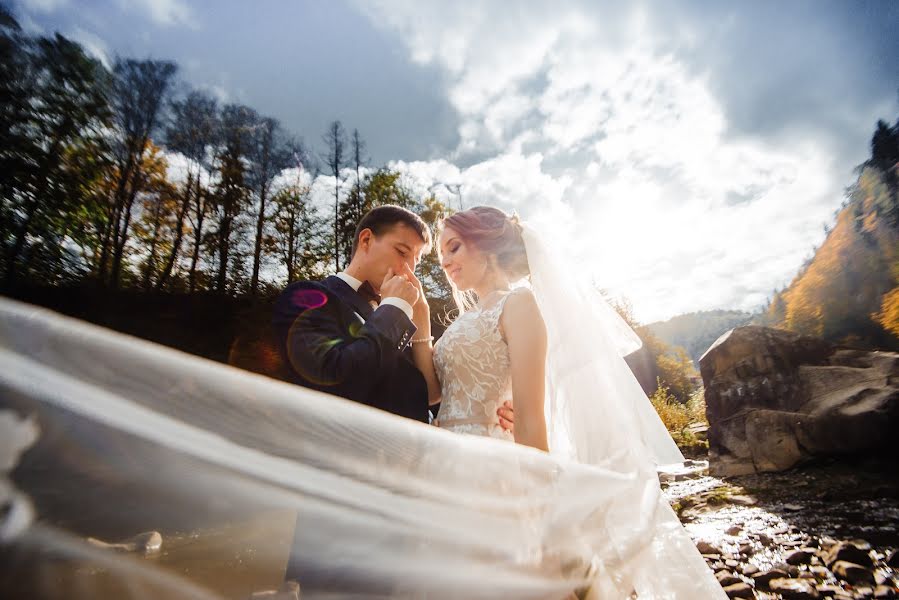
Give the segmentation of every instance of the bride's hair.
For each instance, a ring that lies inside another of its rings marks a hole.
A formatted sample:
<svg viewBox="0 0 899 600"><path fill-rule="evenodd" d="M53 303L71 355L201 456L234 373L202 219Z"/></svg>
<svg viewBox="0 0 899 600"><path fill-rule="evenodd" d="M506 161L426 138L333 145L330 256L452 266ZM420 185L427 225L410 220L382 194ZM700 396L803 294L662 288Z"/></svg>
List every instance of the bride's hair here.
<svg viewBox="0 0 899 600"><path fill-rule="evenodd" d="M438 224L438 230L442 230L446 227L453 229L465 242L471 244L484 253L495 256L497 265L511 281L517 281L530 275L530 271L524 242L522 238L522 228L517 215L510 215L499 209L487 206L476 206L443 218ZM450 282L460 314L474 305L473 298L470 294L463 294Z"/></svg>

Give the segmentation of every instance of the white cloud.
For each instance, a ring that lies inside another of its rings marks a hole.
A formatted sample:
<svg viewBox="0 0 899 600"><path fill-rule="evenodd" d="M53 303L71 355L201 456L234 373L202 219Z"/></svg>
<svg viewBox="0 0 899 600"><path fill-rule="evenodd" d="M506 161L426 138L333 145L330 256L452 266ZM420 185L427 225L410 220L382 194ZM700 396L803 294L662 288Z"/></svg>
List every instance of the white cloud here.
<svg viewBox="0 0 899 600"><path fill-rule="evenodd" d="M658 31L642 9L630 7L615 15L590 3L538 4L516 9L503 2L437 4L387 0L361 7L376 22L399 34L414 60L443 68L448 82L447 96L460 117L459 144L448 160L394 164L427 182L461 183L465 206L486 203L517 210L525 217L567 214L574 223L577 248L572 258L594 273L600 285L631 298L638 317L648 322L688 311L716 308L757 308L774 287L786 284L823 234L821 225L839 205L846 182L834 176L833 155L809 132L792 135L788 145L776 140L735 138L730 134L727 111L702 72L661 41L677 36L681 48L689 48L699 37L695 30ZM461 170L452 163L469 164Z"/></svg>
<svg viewBox="0 0 899 600"><path fill-rule="evenodd" d="M69 4L69 0L20 0L27 11L39 12L47 14L54 12L60 8Z"/></svg>
<svg viewBox="0 0 899 600"><path fill-rule="evenodd" d="M152 20L158 24L166 26L175 25L185 25L191 27L195 27L197 21L194 13L184 0L119 0L127 8L136 7L143 11L150 16Z"/></svg>

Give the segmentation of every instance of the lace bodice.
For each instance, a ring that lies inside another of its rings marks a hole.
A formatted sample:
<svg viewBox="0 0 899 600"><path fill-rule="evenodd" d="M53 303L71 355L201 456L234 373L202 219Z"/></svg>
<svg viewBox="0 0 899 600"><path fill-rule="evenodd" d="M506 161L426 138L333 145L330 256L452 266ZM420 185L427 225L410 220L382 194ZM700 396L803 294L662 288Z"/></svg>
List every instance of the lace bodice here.
<svg viewBox="0 0 899 600"><path fill-rule="evenodd" d="M449 326L435 346L434 361L437 374L441 384L442 398L437 418L441 427L460 433L467 433L513 440L513 435L499 425L496 410L506 401L512 401L510 365L508 347L500 332L499 323L504 304L514 290L486 303L483 308L477 308L463 314ZM484 300L492 300L488 295Z"/></svg>

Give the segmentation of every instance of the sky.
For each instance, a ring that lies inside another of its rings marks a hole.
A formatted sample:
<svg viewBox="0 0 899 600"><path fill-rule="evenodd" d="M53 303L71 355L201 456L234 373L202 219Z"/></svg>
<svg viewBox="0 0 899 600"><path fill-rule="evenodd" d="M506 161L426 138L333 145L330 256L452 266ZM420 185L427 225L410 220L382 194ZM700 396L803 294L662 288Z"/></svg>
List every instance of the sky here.
<svg viewBox="0 0 899 600"><path fill-rule="evenodd" d="M174 59L179 65L180 90L203 88L225 102L240 102L274 118L321 152L327 123L336 119L365 138L371 169L385 164L401 171L407 184L421 195L432 191L455 207L492 204L555 232L582 274L616 297L628 298L639 321L650 322L693 311L715 309L757 310L774 289L786 286L823 237L868 151L876 120L899 118L899 1L603 2L594 0L545 2L384 0L361 1L195 0L14 0L12 9L28 32L62 32L108 63L118 57Z"/></svg>

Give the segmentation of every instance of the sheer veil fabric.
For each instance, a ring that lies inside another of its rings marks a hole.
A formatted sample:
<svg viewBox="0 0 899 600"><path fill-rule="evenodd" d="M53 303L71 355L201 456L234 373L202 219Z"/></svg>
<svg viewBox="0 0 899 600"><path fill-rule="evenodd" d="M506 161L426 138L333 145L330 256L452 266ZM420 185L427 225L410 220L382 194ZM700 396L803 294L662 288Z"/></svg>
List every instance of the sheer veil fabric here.
<svg viewBox="0 0 899 600"><path fill-rule="evenodd" d="M559 454L548 454L499 440L454 434L335 397L249 373L13 301L0 298L0 407L36 424L41 434L9 477L16 498L32 507L0 514L35 515L33 521L0 530L17 532L0 541L0 583L33 598L247 598L252 591L279 586L296 522L303 561L302 598L564 598L574 589L589 585L591 598L628 598L635 589L640 598L723 598L724 594L662 496L645 447L610 426L640 423L626 411L611 416L615 376L600 387L582 371L592 359L555 340L552 347L565 358L551 364L553 439L571 439ZM163 533L163 552L154 558L113 552L87 542L88 536L117 540L150 529ZM587 399L598 404L591 414L609 425L580 427L572 417ZM554 283L536 276L534 283L555 338L552 295L540 296L541 286ZM585 350L591 349L580 323L578 331ZM591 395L575 398L579 388Z"/></svg>

